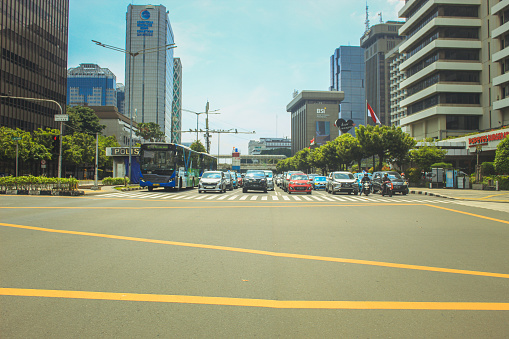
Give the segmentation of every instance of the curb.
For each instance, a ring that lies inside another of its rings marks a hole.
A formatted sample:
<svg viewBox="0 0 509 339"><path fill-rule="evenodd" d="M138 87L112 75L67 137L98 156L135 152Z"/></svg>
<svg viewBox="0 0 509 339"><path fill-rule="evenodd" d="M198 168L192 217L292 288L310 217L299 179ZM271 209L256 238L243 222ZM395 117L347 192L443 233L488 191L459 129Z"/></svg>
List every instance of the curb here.
<svg viewBox="0 0 509 339"><path fill-rule="evenodd" d="M80 190L68 191L51 191L31 190L9 190L4 192L5 195L33 195L54 196L80 196L85 195L85 192Z"/></svg>
<svg viewBox="0 0 509 339"><path fill-rule="evenodd" d="M122 188L121 190L122 192L129 191L141 190L144 188L142 187L131 187L127 188Z"/></svg>
<svg viewBox="0 0 509 339"><path fill-rule="evenodd" d="M418 191L414 190L409 192L412 194L416 194L432 196L448 199L462 201L475 201L482 202L501 203L508 203L504 201L494 201L476 198L461 198L438 194L425 191Z"/></svg>

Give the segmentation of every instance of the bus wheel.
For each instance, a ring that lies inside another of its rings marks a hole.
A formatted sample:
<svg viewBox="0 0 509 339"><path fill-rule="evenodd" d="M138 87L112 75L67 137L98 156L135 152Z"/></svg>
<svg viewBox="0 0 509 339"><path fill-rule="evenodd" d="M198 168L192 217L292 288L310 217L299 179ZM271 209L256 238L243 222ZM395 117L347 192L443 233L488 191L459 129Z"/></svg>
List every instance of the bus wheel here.
<svg viewBox="0 0 509 339"><path fill-rule="evenodd" d="M153 191L153 187L149 186L148 187L148 191L151 192Z"/></svg>

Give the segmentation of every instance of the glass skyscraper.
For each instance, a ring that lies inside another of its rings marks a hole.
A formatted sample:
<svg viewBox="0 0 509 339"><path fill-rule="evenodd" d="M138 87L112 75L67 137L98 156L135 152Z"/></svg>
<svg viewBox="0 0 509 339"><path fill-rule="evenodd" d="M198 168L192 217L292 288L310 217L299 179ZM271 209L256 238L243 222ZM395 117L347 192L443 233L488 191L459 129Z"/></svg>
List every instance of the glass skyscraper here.
<svg viewBox="0 0 509 339"><path fill-rule="evenodd" d="M174 38L167 11L164 5L129 5L126 18L126 50L134 53L141 52L134 57L127 54L125 65L126 69L125 110L128 117L132 109L133 120L139 123L146 123L153 122L158 124L168 140L171 140L172 121L171 117L172 113L174 68L173 50L157 50L163 46L174 43Z"/></svg>
<svg viewBox="0 0 509 339"><path fill-rule="evenodd" d="M365 73L364 52L363 48L356 46L341 46L335 50L330 59L331 84L329 90L334 91L343 91L345 95L344 100L340 103L339 118L347 121L352 120L357 128L360 125L365 125L366 121L365 83ZM355 128L353 127L348 133L355 135Z"/></svg>
<svg viewBox="0 0 509 339"><path fill-rule="evenodd" d="M69 69L67 73L67 105L72 106L80 105L81 106L117 106L116 89L116 76L107 68L102 68L96 64L88 64L82 63L78 67Z"/></svg>

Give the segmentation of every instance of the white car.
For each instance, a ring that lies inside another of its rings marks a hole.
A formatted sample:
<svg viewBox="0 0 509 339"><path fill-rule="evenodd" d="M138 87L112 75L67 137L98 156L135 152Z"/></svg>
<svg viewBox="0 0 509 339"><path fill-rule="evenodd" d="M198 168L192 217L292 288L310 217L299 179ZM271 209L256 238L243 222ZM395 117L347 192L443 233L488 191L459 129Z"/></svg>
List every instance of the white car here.
<svg viewBox="0 0 509 339"><path fill-rule="evenodd" d="M220 192L225 194L227 185L226 182L226 173L219 171L205 171L202 175L199 182L198 189L199 193L210 191Z"/></svg>
<svg viewBox="0 0 509 339"><path fill-rule="evenodd" d="M274 176L272 171L270 170L264 170L265 176L267 180L267 189L269 190L273 190L275 189Z"/></svg>

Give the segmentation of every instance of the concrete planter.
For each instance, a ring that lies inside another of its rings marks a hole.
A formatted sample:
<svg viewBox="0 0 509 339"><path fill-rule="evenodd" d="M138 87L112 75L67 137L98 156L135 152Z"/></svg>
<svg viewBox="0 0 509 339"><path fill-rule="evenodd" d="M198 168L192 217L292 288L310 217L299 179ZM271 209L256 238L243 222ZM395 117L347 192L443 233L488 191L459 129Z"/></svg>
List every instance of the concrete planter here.
<svg viewBox="0 0 509 339"><path fill-rule="evenodd" d="M29 195L40 195L41 191L39 190L29 190Z"/></svg>
<svg viewBox="0 0 509 339"><path fill-rule="evenodd" d="M472 184L472 189L477 190L484 190L486 189L486 185L482 184Z"/></svg>

